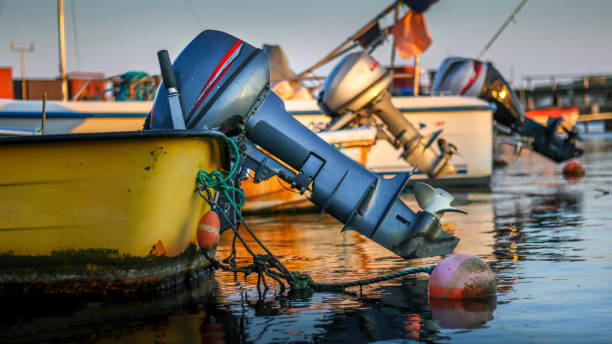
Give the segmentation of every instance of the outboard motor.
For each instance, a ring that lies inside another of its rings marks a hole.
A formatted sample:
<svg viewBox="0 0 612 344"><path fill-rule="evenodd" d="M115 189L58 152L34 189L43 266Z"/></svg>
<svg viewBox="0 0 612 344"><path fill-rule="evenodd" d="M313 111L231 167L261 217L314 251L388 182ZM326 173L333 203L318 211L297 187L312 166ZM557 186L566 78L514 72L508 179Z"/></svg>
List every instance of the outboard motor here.
<svg viewBox="0 0 612 344"><path fill-rule="evenodd" d="M407 162L432 178L455 173L455 167L448 162L452 155L456 151L456 147L443 139L438 139L439 132L428 138L423 137L416 129L391 102L391 95L388 89L392 81L392 75L370 55L365 52L357 52L348 55L335 67L326 80L319 97L319 105L324 112L333 118L332 124L326 129L331 130L339 129L352 122L367 119L374 121L374 126L378 128L380 134L385 137L396 149L402 149L401 157ZM431 146L436 141L441 154L435 153ZM383 121L379 126L373 117L379 118L378 122Z"/></svg>
<svg viewBox="0 0 612 344"><path fill-rule="evenodd" d="M557 131L562 119L550 119L546 127L526 117L522 106L518 98L497 69L490 63L467 58L453 57L444 60L435 77L431 93L438 94L446 94L472 96L497 104L497 109L493 116L497 123L508 128L511 132L534 139L531 148L536 152L557 162L561 162L582 155L583 151L577 145L580 138L575 128L570 131L566 130L567 137L558 135Z"/></svg>
<svg viewBox="0 0 612 344"><path fill-rule="evenodd" d="M415 213L398 198L409 179L410 173L399 174L394 179L383 179L341 153L298 122L285 110L283 102L269 90L270 67L267 55L262 51L228 34L217 31L203 31L177 57L173 65L183 116L187 129L216 129L235 137L241 150L240 169L243 175L248 175L249 170L255 174L255 181L264 180L275 174L301 192L309 191L309 199L323 210L345 224L344 228L357 231L404 258L424 257L451 253L458 242L457 238L441 230L439 220L448 211L463 212L450 206L454 198L445 191L421 183L416 188L416 197L423 210ZM151 129L173 128L170 106L163 82L156 95L150 121ZM256 145L273 154L274 158L263 152ZM278 160L294 169L297 173L282 164Z"/></svg>

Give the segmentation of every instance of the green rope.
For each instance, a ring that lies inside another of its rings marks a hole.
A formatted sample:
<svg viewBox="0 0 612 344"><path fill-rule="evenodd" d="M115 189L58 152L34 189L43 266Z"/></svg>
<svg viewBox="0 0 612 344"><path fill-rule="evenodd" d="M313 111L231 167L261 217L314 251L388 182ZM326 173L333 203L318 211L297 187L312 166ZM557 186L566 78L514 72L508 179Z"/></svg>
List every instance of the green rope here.
<svg viewBox="0 0 612 344"><path fill-rule="evenodd" d="M232 222L224 211L220 209L226 219L230 224L235 234L254 258L254 264L241 268L222 264L207 254L206 257L217 267L229 271L247 273L258 272L258 289L260 279L268 289L261 272L266 274L281 284L281 291L285 289L281 279L285 279L290 285L292 290L307 291L342 290L347 287L367 285L421 272L430 273L434 269L435 265L405 269L401 271L372 278L342 283L315 283L309 275L298 272L291 272L279 261L257 237L248 225L243 217L240 209L246 201L246 196L242 190L226 183L234 175L238 167L240 159L240 153L237 145L232 139L225 137L236 153L236 161L228 174L224 178L220 171L216 170L209 172L200 169L197 175L198 191L202 188L211 188L222 194L228 201L235 211L240 221L257 244L265 250L268 255L256 255L248 246ZM237 204L228 193L235 190L240 196L240 200ZM274 272L271 268L277 269L281 274Z"/></svg>
<svg viewBox="0 0 612 344"><path fill-rule="evenodd" d="M401 277L422 272L430 274L435 267L435 265L429 265L431 266L426 266L410 268L402 270L397 272L384 275L372 278L354 281L350 282L330 283L317 283L313 281L311 283L311 287L315 290L323 291L326 290L342 290L345 288L355 286L361 286L376 283Z"/></svg>
<svg viewBox="0 0 612 344"><path fill-rule="evenodd" d="M230 143L234 150L236 155L236 161L227 176L223 177L222 173L218 170L214 170L210 173L204 170L198 170L197 181L200 186L211 188L222 193L229 201L236 209L236 205L233 200L229 195L229 191L236 191L240 196L240 203L238 204L238 208L242 207L246 201L246 197L243 191L236 187L227 184L227 182L235 173L239 165L240 159L240 153L237 144L231 139L225 136L224 137L228 143Z"/></svg>
<svg viewBox="0 0 612 344"><path fill-rule="evenodd" d="M246 200L246 196L242 190L236 187L227 184L227 182L234 174L239 166L240 158L240 153L237 145L231 138L225 137L234 149L236 156L236 160L232 168L225 178L220 171L214 170L210 173L203 170L198 170L197 181L200 187L205 187L212 188L221 193L229 202L235 211L240 221L254 240L266 251L266 253L272 257L275 257L262 242L258 238L247 224L243 217L240 209L244 204ZM275 259L279 269L287 278L291 278L291 274L281 262L274 258ZM229 191L236 191L240 196L240 200L237 204L229 194ZM242 244L246 244L244 240Z"/></svg>

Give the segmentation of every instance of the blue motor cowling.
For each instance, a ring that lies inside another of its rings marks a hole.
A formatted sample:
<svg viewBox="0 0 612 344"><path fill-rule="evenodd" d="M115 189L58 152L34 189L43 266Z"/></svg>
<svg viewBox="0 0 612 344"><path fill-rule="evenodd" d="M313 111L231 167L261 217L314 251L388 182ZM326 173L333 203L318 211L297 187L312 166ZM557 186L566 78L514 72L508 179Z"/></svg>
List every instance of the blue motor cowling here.
<svg viewBox="0 0 612 344"><path fill-rule="evenodd" d="M268 88L270 71L270 67L267 55L261 50L223 32L211 30L206 30L196 37L174 61L173 68L180 93L180 101L183 111L186 127L193 129L207 128L220 130L230 135L236 133L240 123L248 116ZM172 128L168 100L164 92L157 92L151 116L151 129ZM158 89L163 90L163 82Z"/></svg>
<svg viewBox="0 0 612 344"><path fill-rule="evenodd" d="M583 150L577 146L580 138L575 129L567 132L567 137L558 135L557 131L562 119L552 119L544 126L526 117L519 99L498 70L490 63L468 58L452 57L444 60L436 73L432 89L433 94L461 95L477 97L496 104L497 108L493 115L496 122L508 128L513 132L533 139L532 149L546 157L557 162L561 162L582 155Z"/></svg>
<svg viewBox="0 0 612 344"><path fill-rule="evenodd" d="M275 173L301 192L309 190L309 199L323 210L345 224L345 228L357 231L404 258L422 257L451 253L458 242L457 238L441 230L439 221L445 211L460 211L450 206L453 197L442 190L423 184L418 187L417 197L424 206L422 211L414 213L399 198L409 178L410 174L401 174L392 179L383 179L341 153L298 122L285 109L282 100L269 91L270 66L267 56L264 52L228 34L217 31L204 31L191 42L176 59L172 67L180 95L181 111L187 129L217 129L231 136L239 136L242 175L249 175L248 168L263 180ZM162 84L156 96L150 122L152 129L174 128L168 98ZM276 157L268 156L254 145L264 148ZM279 163L277 159L294 169L296 173Z"/></svg>

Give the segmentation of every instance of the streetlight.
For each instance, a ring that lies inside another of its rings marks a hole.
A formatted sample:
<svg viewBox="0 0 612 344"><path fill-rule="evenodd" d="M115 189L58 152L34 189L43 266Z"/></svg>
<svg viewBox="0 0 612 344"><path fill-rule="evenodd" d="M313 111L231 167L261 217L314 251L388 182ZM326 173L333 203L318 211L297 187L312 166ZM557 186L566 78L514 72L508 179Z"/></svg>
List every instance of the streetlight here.
<svg viewBox="0 0 612 344"><path fill-rule="evenodd" d="M32 41L29 48L16 48L14 42L11 42L10 47L12 52L19 52L21 56L21 69L22 89L21 87L22 95L22 99L27 99L27 86L25 74L25 53L29 53L33 51L34 49L34 44Z"/></svg>

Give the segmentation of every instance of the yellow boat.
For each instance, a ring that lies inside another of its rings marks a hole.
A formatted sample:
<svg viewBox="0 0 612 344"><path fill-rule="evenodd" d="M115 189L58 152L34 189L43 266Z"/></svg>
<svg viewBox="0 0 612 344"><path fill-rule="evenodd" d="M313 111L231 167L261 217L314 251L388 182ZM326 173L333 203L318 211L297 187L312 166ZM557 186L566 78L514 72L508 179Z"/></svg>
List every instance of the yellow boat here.
<svg viewBox="0 0 612 344"><path fill-rule="evenodd" d="M0 138L0 292L80 292L135 291L177 284L206 270L208 262L198 250L196 235L198 221L210 207L195 191L197 171L201 169L209 171L227 166L227 150L223 135L217 132L173 131L154 130L129 132L74 134Z"/></svg>

